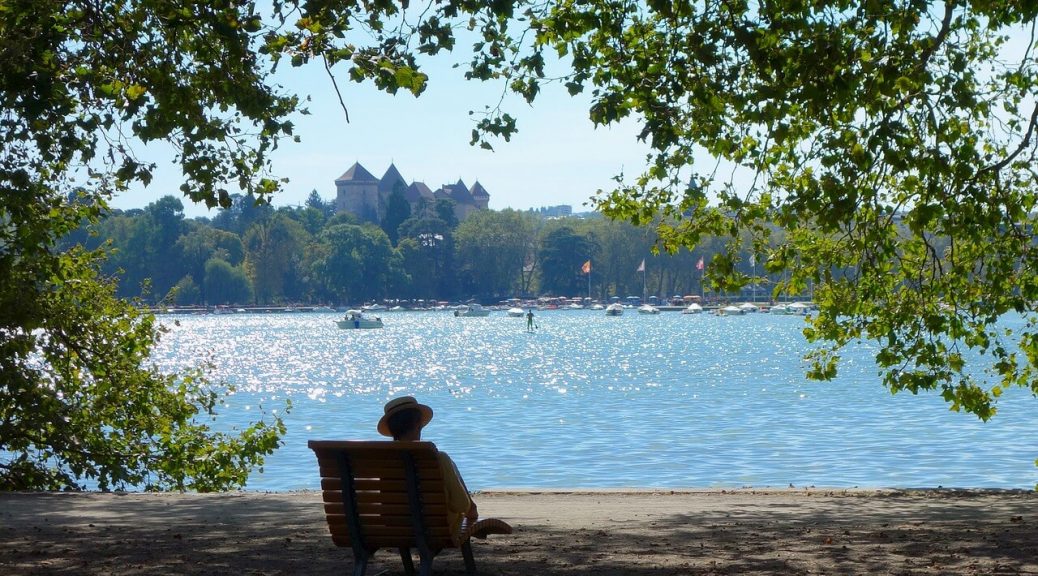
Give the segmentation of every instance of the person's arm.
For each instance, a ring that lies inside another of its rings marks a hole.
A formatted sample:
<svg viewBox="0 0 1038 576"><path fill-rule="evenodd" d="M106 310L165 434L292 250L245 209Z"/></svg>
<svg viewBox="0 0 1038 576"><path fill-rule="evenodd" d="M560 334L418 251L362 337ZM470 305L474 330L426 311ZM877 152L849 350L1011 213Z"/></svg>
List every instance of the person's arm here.
<svg viewBox="0 0 1038 576"><path fill-rule="evenodd" d="M439 452L441 467L443 471L448 507L451 511L464 514L470 523L478 520L478 510L476 504L471 498L466 486L456 466L447 454Z"/></svg>

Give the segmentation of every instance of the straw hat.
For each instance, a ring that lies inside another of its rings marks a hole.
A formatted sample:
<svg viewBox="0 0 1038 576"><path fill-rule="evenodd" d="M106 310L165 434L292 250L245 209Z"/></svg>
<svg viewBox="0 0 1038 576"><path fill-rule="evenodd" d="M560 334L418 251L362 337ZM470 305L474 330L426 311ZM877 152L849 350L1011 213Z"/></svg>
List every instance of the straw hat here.
<svg viewBox="0 0 1038 576"><path fill-rule="evenodd" d="M421 414L421 419L418 428L422 428L430 422L433 416L433 409L427 405L419 404L415 398L411 396L403 396L392 400L385 404L384 409L384 414L378 423L377 428L378 432L385 436L392 436L388 425L388 421L391 416L404 410L413 409L417 409Z"/></svg>

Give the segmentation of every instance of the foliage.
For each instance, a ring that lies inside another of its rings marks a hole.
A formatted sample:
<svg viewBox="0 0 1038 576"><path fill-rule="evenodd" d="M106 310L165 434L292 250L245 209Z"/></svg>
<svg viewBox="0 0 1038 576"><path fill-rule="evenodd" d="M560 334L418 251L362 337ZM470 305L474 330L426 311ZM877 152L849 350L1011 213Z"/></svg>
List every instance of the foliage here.
<svg viewBox="0 0 1038 576"><path fill-rule="evenodd" d="M162 489L217 489L242 485L248 470L276 447L283 428L277 419L230 434L216 433L200 420L214 414L217 398L207 381L192 375L166 376L149 367L148 354L158 335L152 318L114 296L113 283L98 274L99 254L84 248L61 246L59 240L81 223L105 213L107 200L134 181L148 183L155 168L134 156L133 144L160 140L171 143L185 178L180 190L189 198L212 205L230 205L230 183L265 195L277 186L267 175L267 158L279 138L292 133L286 115L299 106L296 99L277 95L254 53L258 21L247 6L229 3L183 5L179 2L94 2L45 0L2 4L0 13L0 215L0 443L0 485L4 488L66 488L94 482L101 488L136 485ZM161 295L179 280L142 267L138 272L161 283ZM161 228L177 219L171 203L152 214ZM173 243L149 246L152 255L165 255Z"/></svg>
<svg viewBox="0 0 1038 576"><path fill-rule="evenodd" d="M0 228L0 273L5 279L0 288L0 489L60 489L76 487L216 490L242 485L250 469L276 448L284 428L278 417L232 434L214 432L206 421L217 413L220 395L200 372L166 376L150 365L148 354L161 332L153 317L115 295L113 281L97 275L99 253L75 248L63 252L51 251L55 239L46 237L71 227L98 207L55 204L57 221L17 223L16 200L5 194L0 201L0 212L9 224Z"/></svg>
<svg viewBox="0 0 1038 576"><path fill-rule="evenodd" d="M588 277L581 271L585 262L593 260L593 244L587 235L579 233L572 228L564 225L549 231L542 238L538 258L540 265L542 282L541 287L544 292L557 296L569 296L586 295L588 290ZM593 263L590 270L594 271Z"/></svg>
<svg viewBox="0 0 1038 576"><path fill-rule="evenodd" d="M253 291L252 286L242 266L234 266L219 257L212 257L205 263L204 289L208 299L207 301L213 305L239 304L253 301Z"/></svg>
<svg viewBox="0 0 1038 576"><path fill-rule="evenodd" d="M481 210L472 213L457 228L455 235L456 248L463 293L480 297L484 300L492 299L499 300L522 293L523 267L535 258L536 238L532 216L511 210L499 211Z"/></svg>
<svg viewBox="0 0 1038 576"><path fill-rule="evenodd" d="M271 218L256 222L249 227L243 238L246 254L244 266L252 284L256 301L262 304L280 303L285 300L286 287L296 281L301 273L302 262L297 256L310 240L309 235L299 222L281 213L275 213Z"/></svg>
<svg viewBox="0 0 1038 576"><path fill-rule="evenodd" d="M381 221L381 226L389 238L393 246L397 244L399 237L399 228L402 223L411 217L411 207L405 197L402 188L402 182L397 182L397 184L390 193L387 198L385 213Z"/></svg>

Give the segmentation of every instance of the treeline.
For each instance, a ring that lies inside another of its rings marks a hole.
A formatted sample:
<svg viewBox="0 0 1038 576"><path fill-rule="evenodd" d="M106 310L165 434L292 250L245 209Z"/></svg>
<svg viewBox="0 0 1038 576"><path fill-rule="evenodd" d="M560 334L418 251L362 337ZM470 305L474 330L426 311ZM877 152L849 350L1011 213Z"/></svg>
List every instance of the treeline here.
<svg viewBox="0 0 1038 576"><path fill-rule="evenodd" d="M107 246L109 253L103 272L118 280L118 295L151 304L186 305L317 303L340 305L394 299L496 302L511 297L588 295L588 276L582 272L586 261L591 260L590 296L602 300L612 296L643 295L643 274L637 270L645 259L644 287L648 295L700 294L702 274L696 264L721 248L708 242L693 251L652 256L653 230L597 217L544 220L533 214L509 209L479 211L458 223L450 199L420 205L414 213L398 204L379 225L358 222L353 216L336 211L314 191L304 206L275 208L243 195L235 198L233 206L209 218L185 219L181 199L168 195L142 209L113 211L93 226L83 226L64 241L92 248Z"/></svg>

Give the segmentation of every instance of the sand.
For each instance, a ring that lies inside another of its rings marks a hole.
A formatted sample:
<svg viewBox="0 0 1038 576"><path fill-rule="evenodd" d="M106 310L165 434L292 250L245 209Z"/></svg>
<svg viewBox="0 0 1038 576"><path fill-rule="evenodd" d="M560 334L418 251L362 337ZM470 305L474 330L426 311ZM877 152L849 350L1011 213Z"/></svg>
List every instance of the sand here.
<svg viewBox="0 0 1038 576"><path fill-rule="evenodd" d="M554 492L495 492L477 494L481 515L505 519L516 528L512 535L497 535L474 544L478 573L492 575L544 575L773 574L1038 574L1038 493L1029 491L935 490L836 490L791 488L786 490L758 490ZM332 545L317 492L196 494L0 493L0 574L151 575L211 575L352 574L352 552ZM396 551L381 551L369 566L368 575L404 574ZM434 574L465 574L460 552L448 549L435 559Z"/></svg>

